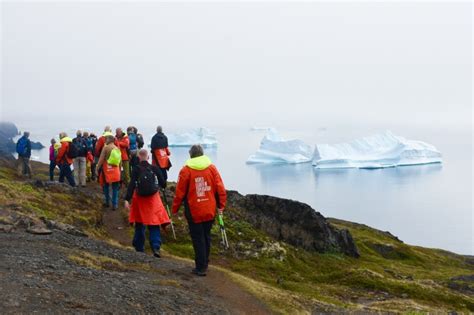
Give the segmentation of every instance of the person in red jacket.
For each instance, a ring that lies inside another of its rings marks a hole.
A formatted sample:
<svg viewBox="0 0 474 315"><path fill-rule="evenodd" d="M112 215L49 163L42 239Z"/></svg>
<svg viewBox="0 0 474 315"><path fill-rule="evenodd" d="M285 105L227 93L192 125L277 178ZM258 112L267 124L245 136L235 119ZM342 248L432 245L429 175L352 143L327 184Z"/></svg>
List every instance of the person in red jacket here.
<svg viewBox="0 0 474 315"><path fill-rule="evenodd" d="M152 160L153 164L159 167L162 173L165 180L167 180L167 173L171 167L171 162L169 156L171 155L170 151L168 147L168 139L164 133L162 127L158 126L156 130L156 134L152 138L151 142Z"/></svg>
<svg viewBox="0 0 474 315"><path fill-rule="evenodd" d="M186 164L180 171L172 208L172 213L176 216L182 203L184 202L185 214L187 220L195 254L195 268L192 272L197 275L201 276L205 276L208 268L211 240L210 232L216 215L216 207L221 215L225 206L227 197L225 188L221 177L216 167L213 165L208 157L204 155L203 148L199 145L193 145L189 150L190 158Z"/></svg>
<svg viewBox="0 0 474 315"><path fill-rule="evenodd" d="M68 156L69 150L72 140L65 132L59 134L61 146L58 151L56 158L56 163L60 169L59 182L64 182L64 178L66 178L71 186L75 187L76 185L71 167L72 162L73 164L73 159Z"/></svg>
<svg viewBox="0 0 474 315"><path fill-rule="evenodd" d="M94 155L96 162L97 163L103 148L105 144L105 138L104 134L111 132L111 127L109 126L105 126L103 135L98 138L96 144L95 143Z"/></svg>
<svg viewBox="0 0 474 315"><path fill-rule="evenodd" d="M131 181L128 187L125 199L125 207L130 210L129 217L129 222L135 225L135 231L132 243L137 252L144 252L145 236L146 228L148 225L150 246L155 257L160 257L161 238L160 227L164 227L171 223L167 212L161 200L159 188L166 188L166 183L158 167L148 164L149 155L147 149L141 149L138 153L139 163L132 171ZM140 195L141 188L143 194L143 187L139 187L144 185L148 188L151 188L150 182L144 181L140 182L145 176L149 176L154 183L156 191L154 189L146 195Z"/></svg>
<svg viewBox="0 0 474 315"><path fill-rule="evenodd" d="M129 156L130 142L127 134L122 131L122 128L117 128L116 131L116 144L119 148L121 150L122 158L122 177L123 181L126 186L129 184L130 180L130 173Z"/></svg>

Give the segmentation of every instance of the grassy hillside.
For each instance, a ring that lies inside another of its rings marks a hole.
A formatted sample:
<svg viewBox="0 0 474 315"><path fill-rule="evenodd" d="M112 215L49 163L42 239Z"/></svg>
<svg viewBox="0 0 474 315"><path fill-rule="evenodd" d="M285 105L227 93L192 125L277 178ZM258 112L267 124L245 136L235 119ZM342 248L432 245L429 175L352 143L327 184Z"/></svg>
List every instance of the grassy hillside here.
<svg viewBox="0 0 474 315"><path fill-rule="evenodd" d="M268 304L277 313L309 312L313 310L346 311L441 312L455 311L468 313L474 311L474 286L469 277L460 277L474 274L474 261L445 251L406 245L391 235L366 226L334 219L329 220L336 227L349 229L358 247L361 258L351 258L341 254L331 253L322 254L303 250L272 239L246 222L237 209L229 205L226 216L227 231L231 248L225 251L218 242L220 235L217 225L213 230L214 245L211 260L211 265L216 265L232 278ZM77 226L93 237L108 238L101 226L102 214L100 192L95 185L85 190L70 190L66 188L49 187L33 182L27 182L17 179L11 165L3 160L0 164L0 209L12 209L35 218L44 217ZM184 218L175 221L178 238L175 242L168 232L162 249L169 254L184 258L192 258L193 253ZM46 179L46 166L35 163L36 177Z"/></svg>
<svg viewBox="0 0 474 315"><path fill-rule="evenodd" d="M390 235L363 225L333 219L329 221L337 227L349 229L355 240L361 254L361 258L351 258L341 254L331 253L323 254L305 251L269 238L243 221L228 218L226 222L231 249L225 250L217 244L220 234L216 225L213 230L214 244L212 262L238 274L244 275L257 281L247 285L276 311L291 312L296 309L309 312L313 307L325 307L329 310L359 310L409 312L458 311L465 312L474 311L474 286L471 287L470 295L449 288L456 276L474 274L474 261L470 261L464 257L444 251L407 245ZM185 257L192 257L192 247L187 236L184 221L178 221L179 239L165 243L164 248L173 254ZM266 284L260 290L260 283ZM271 291L276 288L279 294ZM227 217L235 217L234 213Z"/></svg>

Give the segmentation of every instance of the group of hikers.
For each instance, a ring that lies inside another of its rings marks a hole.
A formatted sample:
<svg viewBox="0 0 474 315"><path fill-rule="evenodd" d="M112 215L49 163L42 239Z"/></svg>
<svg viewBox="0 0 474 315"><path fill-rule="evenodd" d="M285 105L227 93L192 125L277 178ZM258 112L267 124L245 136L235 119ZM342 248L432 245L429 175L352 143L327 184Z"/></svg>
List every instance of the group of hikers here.
<svg viewBox="0 0 474 315"><path fill-rule="evenodd" d="M177 216L180 208L184 204L184 214L188 224L195 255L195 268L191 271L198 276L205 276L208 268L211 243L211 229L217 215L221 218L226 202L226 191L221 177L216 167L204 153L202 146L198 144L191 146L189 153L190 157L180 171L171 210L169 211L165 191L167 183L167 173L172 165L170 159L171 152L168 147L168 140L161 126L157 126L156 133L151 139L150 152L144 148L144 139L135 126L128 127L126 134L121 128L117 128L114 135L110 126L106 126L102 135L97 138L94 133L77 131L76 136L73 140L64 132L59 133L59 142L52 138L49 150L50 166L49 170L50 180L54 181L54 170L59 167L59 182L67 181L71 186L85 187L87 182L98 181L102 188L104 199L103 207L117 210L119 206L119 194L121 186L127 187L124 194L124 206L129 212L129 222L134 225L135 230L132 244L137 252L144 252L145 246L146 230L148 226L150 246L155 257L160 257L161 237L161 229L173 224L170 216ZM26 175L31 178L32 172L30 163L31 151L31 143L29 139L30 134L26 131L17 143L18 165L18 176ZM160 195L161 190L165 199L166 209Z"/></svg>

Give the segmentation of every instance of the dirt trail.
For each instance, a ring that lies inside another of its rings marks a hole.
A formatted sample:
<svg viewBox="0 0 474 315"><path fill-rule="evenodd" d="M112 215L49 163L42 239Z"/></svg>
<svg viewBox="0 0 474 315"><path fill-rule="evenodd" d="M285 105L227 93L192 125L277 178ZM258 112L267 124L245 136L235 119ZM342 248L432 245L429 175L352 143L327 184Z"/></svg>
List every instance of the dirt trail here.
<svg viewBox="0 0 474 315"><path fill-rule="evenodd" d="M164 254L161 259L175 262L177 267L170 271L178 275L184 281L194 279L198 279L205 289L215 294L216 303L223 305L232 314L271 314L271 311L259 300L230 279L227 275L211 266L207 276L200 278L191 274L192 264L181 260L174 259ZM116 241L125 246L131 246L131 237L128 233L128 225L125 221L120 210L115 211L107 210L104 214L104 226L108 234Z"/></svg>

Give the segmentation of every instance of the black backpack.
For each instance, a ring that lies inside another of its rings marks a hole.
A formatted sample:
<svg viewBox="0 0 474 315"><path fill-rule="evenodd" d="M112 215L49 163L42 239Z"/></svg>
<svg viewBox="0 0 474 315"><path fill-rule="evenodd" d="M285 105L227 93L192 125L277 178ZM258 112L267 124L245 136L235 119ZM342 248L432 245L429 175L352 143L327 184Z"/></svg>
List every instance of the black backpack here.
<svg viewBox="0 0 474 315"><path fill-rule="evenodd" d="M159 184L158 179L151 166L143 167L139 166L139 170L140 170L136 185L137 194L141 196L149 196L154 194L159 191Z"/></svg>
<svg viewBox="0 0 474 315"><path fill-rule="evenodd" d="M72 159L76 158L79 156L80 152L80 145L75 142L73 142L69 144L69 148L67 154L68 157Z"/></svg>
<svg viewBox="0 0 474 315"><path fill-rule="evenodd" d="M88 148L87 140L85 138L81 137L80 138L76 138L76 145L78 146L79 152L78 152L80 157L85 157L87 156Z"/></svg>

